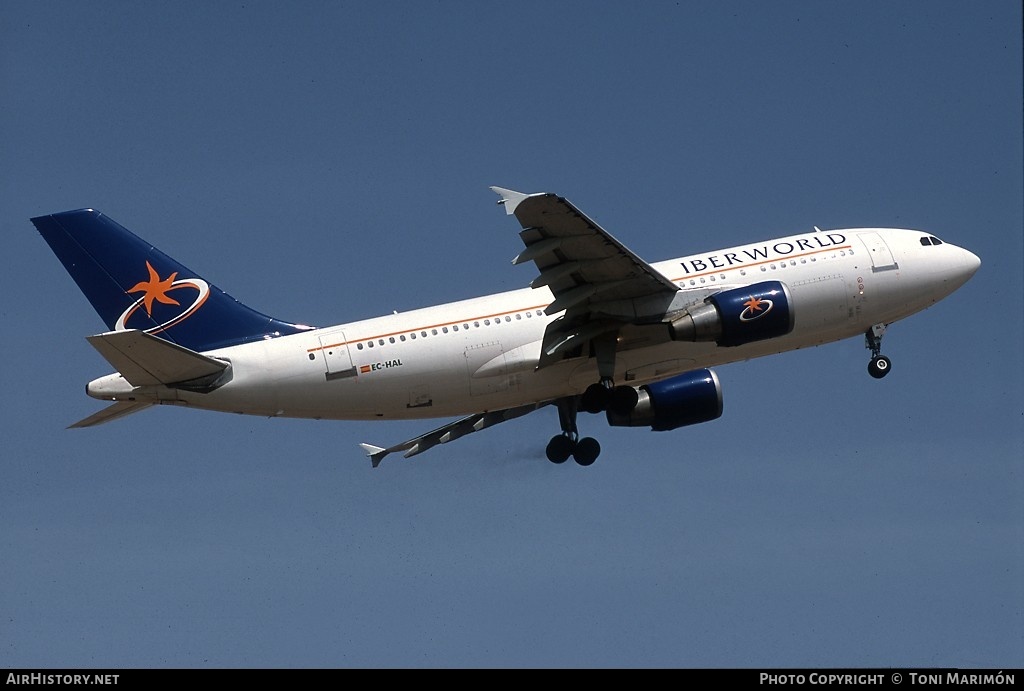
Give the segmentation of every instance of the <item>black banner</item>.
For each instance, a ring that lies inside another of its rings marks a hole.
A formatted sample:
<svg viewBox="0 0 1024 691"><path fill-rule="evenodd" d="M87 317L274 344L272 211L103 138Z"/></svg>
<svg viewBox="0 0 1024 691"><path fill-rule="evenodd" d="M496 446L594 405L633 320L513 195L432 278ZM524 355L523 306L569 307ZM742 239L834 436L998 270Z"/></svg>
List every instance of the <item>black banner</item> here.
<svg viewBox="0 0 1024 691"><path fill-rule="evenodd" d="M1024 674L1018 669L924 668L873 668L869 669L823 668L749 669L680 669L662 668L657 671L674 671L677 679L765 686L800 686L823 687L854 686L896 687L935 686L1016 686L1019 679L1024 685ZM254 683L277 681L294 683L302 680L338 676L365 668L309 669L240 669L208 668L178 669L7 669L0 672L6 688L37 686L106 687L132 687L146 683L193 679L197 681L242 682L248 677ZM528 672L532 670L517 668L482 667L478 668L457 668L461 671L499 669ZM635 668L629 672L643 672L647 668ZM621 668L607 668L599 671L614 671ZM377 668L397 670L415 668ZM573 668L577 671L585 671L589 668ZM449 669L425 667L416 669Z"/></svg>

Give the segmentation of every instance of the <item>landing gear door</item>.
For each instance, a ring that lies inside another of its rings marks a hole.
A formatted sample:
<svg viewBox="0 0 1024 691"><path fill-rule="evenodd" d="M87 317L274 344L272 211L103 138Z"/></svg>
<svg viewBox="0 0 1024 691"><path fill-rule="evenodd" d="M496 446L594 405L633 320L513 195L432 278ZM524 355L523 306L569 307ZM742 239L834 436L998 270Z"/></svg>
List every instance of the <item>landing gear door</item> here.
<svg viewBox="0 0 1024 691"><path fill-rule="evenodd" d="M872 264L872 272L877 272L898 269L898 265L884 240L878 233L870 232L863 232L858 235L868 251Z"/></svg>
<svg viewBox="0 0 1024 691"><path fill-rule="evenodd" d="M352 377L356 376L356 369L353 365L346 340L343 332L339 331L331 334L319 337L322 352L326 366L326 380L331 380Z"/></svg>

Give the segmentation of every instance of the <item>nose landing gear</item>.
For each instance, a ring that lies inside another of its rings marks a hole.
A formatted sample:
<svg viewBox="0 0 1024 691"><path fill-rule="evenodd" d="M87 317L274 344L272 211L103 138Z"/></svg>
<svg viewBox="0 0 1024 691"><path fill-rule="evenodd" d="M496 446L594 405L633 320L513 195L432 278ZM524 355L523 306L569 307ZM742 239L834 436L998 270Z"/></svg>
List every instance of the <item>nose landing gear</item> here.
<svg viewBox="0 0 1024 691"><path fill-rule="evenodd" d="M889 372L891 368L891 360L887 357L881 354L881 340L886 328L886 324L875 324L865 334L866 347L871 350L872 356L868 366L868 372L873 378L880 379L886 376Z"/></svg>

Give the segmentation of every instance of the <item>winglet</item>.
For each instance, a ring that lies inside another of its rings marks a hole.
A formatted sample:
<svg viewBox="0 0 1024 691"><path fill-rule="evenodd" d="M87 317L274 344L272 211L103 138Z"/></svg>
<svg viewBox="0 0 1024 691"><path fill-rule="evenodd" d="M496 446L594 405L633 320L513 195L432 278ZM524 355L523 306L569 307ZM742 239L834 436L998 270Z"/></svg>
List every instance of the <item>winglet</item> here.
<svg viewBox="0 0 1024 691"><path fill-rule="evenodd" d="M390 452L385 449L371 444L364 443L360 443L360 447L364 450L371 460L372 467L377 468L383 458Z"/></svg>
<svg viewBox="0 0 1024 691"><path fill-rule="evenodd" d="M504 205L507 215L513 215L516 208L523 200L532 195L522 193L508 189L495 186L491 186L490 189L501 197L497 204Z"/></svg>

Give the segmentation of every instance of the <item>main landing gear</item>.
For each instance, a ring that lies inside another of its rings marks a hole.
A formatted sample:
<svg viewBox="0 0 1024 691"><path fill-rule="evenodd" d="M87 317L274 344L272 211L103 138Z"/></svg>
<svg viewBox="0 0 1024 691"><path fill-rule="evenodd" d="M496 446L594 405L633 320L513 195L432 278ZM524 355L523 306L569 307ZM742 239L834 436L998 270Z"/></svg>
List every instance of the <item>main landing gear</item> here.
<svg viewBox="0 0 1024 691"><path fill-rule="evenodd" d="M888 374L891 368L891 361L888 357L881 355L881 340L886 328L886 324L875 324L865 334L866 347L871 350L872 356L868 366L868 371L871 376L877 379L881 379Z"/></svg>
<svg viewBox="0 0 1024 691"><path fill-rule="evenodd" d="M552 462L558 464L564 463L571 455L580 466L588 466L594 463L600 453L600 445L595 439L587 437L579 439L576 422L577 412L577 397L568 397L556 401L562 433L553 437L549 442L546 449L547 458Z"/></svg>
<svg viewBox="0 0 1024 691"><path fill-rule="evenodd" d="M636 388L629 386L615 387L611 378L602 378L601 382L589 386L581 396L580 407L583 411L594 414L609 410L627 416L637 405L639 398Z"/></svg>
<svg viewBox="0 0 1024 691"><path fill-rule="evenodd" d="M600 445L594 438L579 438L576 422L577 412L581 410L590 413L597 413L609 410L627 415L635 408L639 400L637 390L630 386L615 387L610 378L602 378L601 382L589 386L581 396L561 399L556 402L562 433L553 437L548 444L546 450L547 459L555 463L564 463L571 455L580 466L588 466L594 463L600 453Z"/></svg>
<svg viewBox="0 0 1024 691"><path fill-rule="evenodd" d="M594 339L592 343L600 378L599 382L589 386L582 395L580 401L580 408L586 412L595 414L609 410L621 415L629 415L637 405L639 399L637 391L633 386L615 386L613 379L615 367L617 333L609 332Z"/></svg>
<svg viewBox="0 0 1024 691"><path fill-rule="evenodd" d="M581 396L562 399L557 402L562 433L551 439L546 450L548 459L555 463L563 463L571 455L579 465L590 466L600 454L600 444L593 438L578 438L576 419L578 409L591 413L599 413L608 410L628 416L637 405L639 399L637 390L630 386L615 386L613 380L617 342L617 332L609 331L592 339L591 346L597 365L600 381L589 386Z"/></svg>

